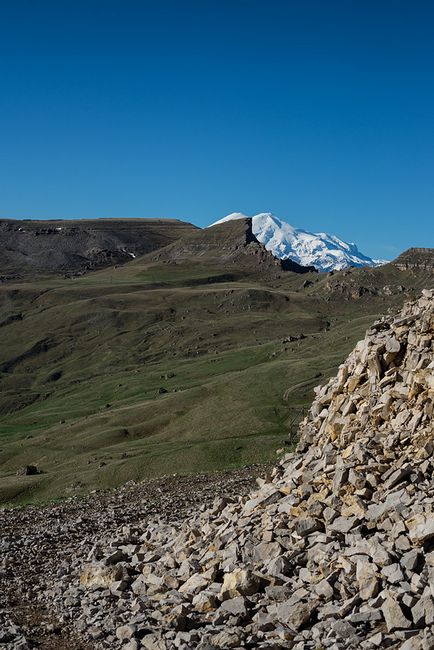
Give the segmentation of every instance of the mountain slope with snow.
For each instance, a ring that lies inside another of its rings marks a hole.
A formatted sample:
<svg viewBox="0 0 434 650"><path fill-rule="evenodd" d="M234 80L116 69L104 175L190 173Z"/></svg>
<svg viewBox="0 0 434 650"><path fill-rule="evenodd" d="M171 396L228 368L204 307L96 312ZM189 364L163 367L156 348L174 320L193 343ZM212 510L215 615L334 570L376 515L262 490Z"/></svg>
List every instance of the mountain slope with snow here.
<svg viewBox="0 0 434 650"><path fill-rule="evenodd" d="M366 266L373 267L380 266L386 262L382 260L375 260L361 253L355 244L342 241L338 237L324 233L312 233L302 229L298 229L285 222L280 220L271 213L262 213L249 217L241 213L232 213L215 222L210 227L225 222L238 219L252 219L252 230L257 239L276 257L282 259L290 259L304 266L313 266L318 270L324 272L334 270L341 270L351 266L360 267Z"/></svg>

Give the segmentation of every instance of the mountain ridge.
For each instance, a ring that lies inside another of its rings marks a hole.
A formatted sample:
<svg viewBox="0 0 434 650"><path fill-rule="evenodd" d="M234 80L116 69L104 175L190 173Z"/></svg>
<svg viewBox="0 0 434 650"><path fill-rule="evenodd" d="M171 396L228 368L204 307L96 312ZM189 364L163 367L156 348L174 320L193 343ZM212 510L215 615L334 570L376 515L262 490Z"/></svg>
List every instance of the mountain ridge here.
<svg viewBox="0 0 434 650"><path fill-rule="evenodd" d="M376 260L362 253L354 243L346 242L335 236L325 232L313 233L306 230L294 227L271 213L259 213L250 217L243 214L234 212L213 223L209 228L232 220L251 219L253 232L259 241L276 257L283 259L291 259L303 266L313 266L319 271L343 270L350 267L361 267L365 266L374 267L380 266L386 262L385 260Z"/></svg>
<svg viewBox="0 0 434 650"><path fill-rule="evenodd" d="M188 222L172 219L89 219L67 220L24 220L0 219L0 276L18 278L25 277L31 274L58 273L81 274L88 271L124 263L165 246L185 234L199 229Z"/></svg>
<svg viewBox="0 0 434 650"><path fill-rule="evenodd" d="M299 273L315 272L314 267L301 265L290 259L285 260L278 257L261 243L253 232L251 219L238 219L233 221L218 224L214 229L204 228L190 233L167 246L155 252L152 256L154 260L176 263L205 258L210 262L229 265L231 267L235 265L244 268L260 268L263 273L274 273L280 271L289 271Z"/></svg>

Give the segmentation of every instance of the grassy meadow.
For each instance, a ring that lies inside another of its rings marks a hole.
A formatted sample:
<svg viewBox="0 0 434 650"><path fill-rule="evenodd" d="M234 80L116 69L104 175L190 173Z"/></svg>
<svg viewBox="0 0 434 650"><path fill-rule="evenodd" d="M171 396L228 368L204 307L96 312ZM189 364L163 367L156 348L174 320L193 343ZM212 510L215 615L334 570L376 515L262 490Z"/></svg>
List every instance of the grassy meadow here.
<svg viewBox="0 0 434 650"><path fill-rule="evenodd" d="M407 292L392 291L391 295L364 294L355 297L341 288L408 284L408 275L389 267L376 271L352 270L332 275L282 273L269 280L258 274L233 270L230 281L224 269L202 261L175 265L151 262L145 257L122 266L71 279L48 277L20 283L0 284L0 503L9 504L41 502L117 486L127 481L167 474L211 471L276 460L276 450L289 443L289 434L312 399L313 387L332 374L373 320L432 282L432 276L414 274ZM32 477L16 474L26 464L37 465L41 473ZM307 276L312 284L303 287Z"/></svg>

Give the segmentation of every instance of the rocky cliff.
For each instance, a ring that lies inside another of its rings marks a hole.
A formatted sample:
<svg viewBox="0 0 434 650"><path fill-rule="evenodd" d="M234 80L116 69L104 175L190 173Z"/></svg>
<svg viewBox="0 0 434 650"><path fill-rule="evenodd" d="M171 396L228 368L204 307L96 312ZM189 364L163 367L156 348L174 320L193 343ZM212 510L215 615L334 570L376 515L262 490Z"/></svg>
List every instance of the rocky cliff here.
<svg viewBox="0 0 434 650"><path fill-rule="evenodd" d="M434 248L410 248L393 261L393 264L401 270L407 271L408 270L426 270L434 272Z"/></svg>

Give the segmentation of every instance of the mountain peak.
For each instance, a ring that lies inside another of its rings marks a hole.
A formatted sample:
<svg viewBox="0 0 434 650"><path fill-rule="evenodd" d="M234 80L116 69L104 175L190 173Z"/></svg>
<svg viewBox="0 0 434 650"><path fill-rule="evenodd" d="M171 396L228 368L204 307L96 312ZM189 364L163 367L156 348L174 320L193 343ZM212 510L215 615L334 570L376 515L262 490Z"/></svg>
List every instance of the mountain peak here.
<svg viewBox="0 0 434 650"><path fill-rule="evenodd" d="M304 266L313 266L320 271L341 270L352 266L359 267L367 266L374 267L381 265L385 261L375 260L360 252L355 243L343 241L336 236L324 232L314 233L293 226L268 212L260 213L250 217L238 212L234 212L213 223L210 227L232 220L243 219L251 219L253 233L256 237L274 256L284 260L290 259Z"/></svg>

